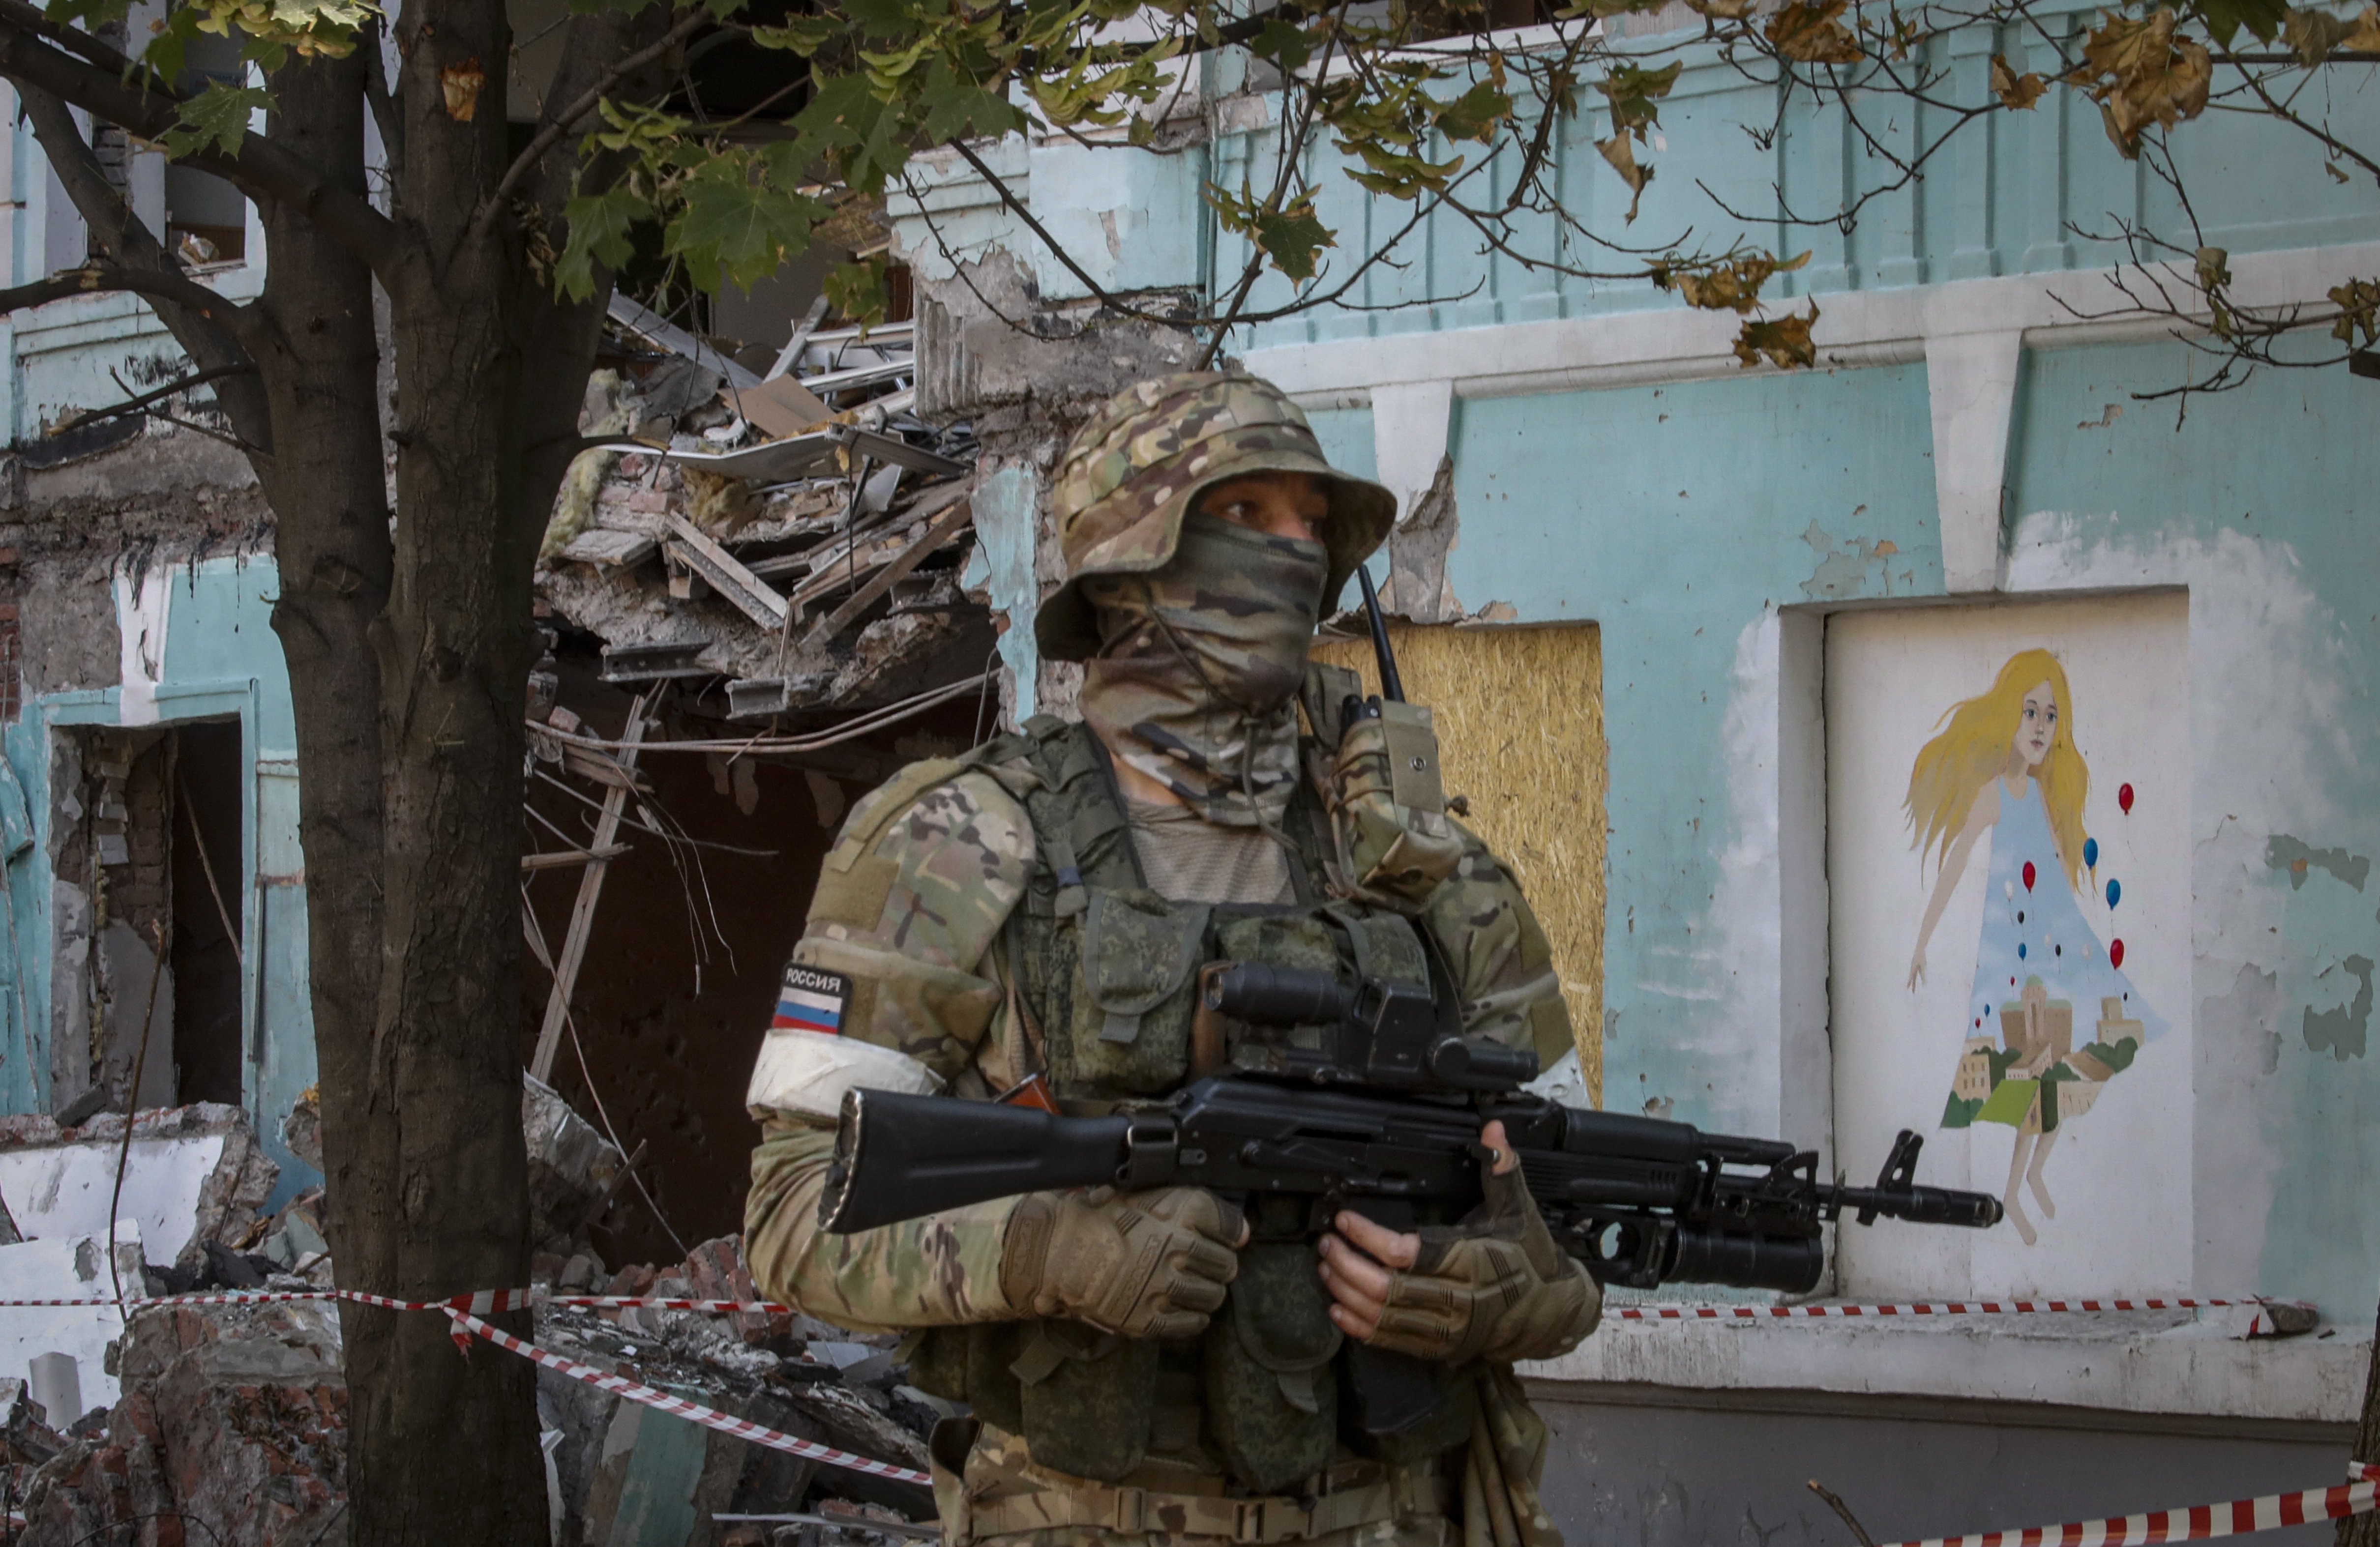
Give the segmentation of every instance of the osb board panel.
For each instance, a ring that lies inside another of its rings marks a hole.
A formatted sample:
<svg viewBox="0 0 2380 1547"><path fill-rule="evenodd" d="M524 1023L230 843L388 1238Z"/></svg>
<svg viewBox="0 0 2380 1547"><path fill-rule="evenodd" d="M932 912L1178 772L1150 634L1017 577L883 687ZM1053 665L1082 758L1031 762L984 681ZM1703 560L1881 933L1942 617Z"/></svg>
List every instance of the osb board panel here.
<svg viewBox="0 0 2380 1547"><path fill-rule="evenodd" d="M1524 628L1400 624L1391 626L1391 642L1408 699L1430 707L1439 736L1446 790L1470 798L1469 824L1517 873L1550 942L1578 1041L1585 1085L1597 1106L1602 1098L1603 952L1606 860L1606 768L1599 632L1594 625ZM1377 674L1368 641L1318 644L1317 658L1358 670L1376 692Z"/></svg>

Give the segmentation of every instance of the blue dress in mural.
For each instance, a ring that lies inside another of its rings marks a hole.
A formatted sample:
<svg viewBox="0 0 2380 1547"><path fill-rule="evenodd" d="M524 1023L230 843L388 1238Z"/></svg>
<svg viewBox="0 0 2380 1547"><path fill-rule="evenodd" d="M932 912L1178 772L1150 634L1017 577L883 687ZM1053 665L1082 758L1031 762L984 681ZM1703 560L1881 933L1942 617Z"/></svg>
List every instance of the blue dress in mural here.
<svg viewBox="0 0 2380 1547"><path fill-rule="evenodd" d="M2028 777L2015 794L2002 781L1965 1042L1943 1119L1944 1128L1966 1128L1979 1122L2003 1123L2025 1132L2049 1133L2089 1109L2107 1081L2129 1067L2141 1045L2164 1034L2168 1024L2143 1001L2083 915L2058 852L2037 784Z"/></svg>

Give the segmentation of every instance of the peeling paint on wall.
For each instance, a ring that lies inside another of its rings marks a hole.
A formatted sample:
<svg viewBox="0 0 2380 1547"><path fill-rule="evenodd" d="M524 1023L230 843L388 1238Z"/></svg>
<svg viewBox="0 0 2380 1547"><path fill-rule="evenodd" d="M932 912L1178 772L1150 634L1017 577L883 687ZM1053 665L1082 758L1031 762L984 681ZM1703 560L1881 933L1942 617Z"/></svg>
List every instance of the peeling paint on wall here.
<svg viewBox="0 0 2380 1547"><path fill-rule="evenodd" d="M2317 1053L2328 1051L2338 1063L2365 1055L2367 1030L2374 1001L2374 973L2375 963L2372 958L2358 954L2347 957L2338 964L2357 980L2357 989L2350 1002L2320 1012L2309 1004L2303 1013L2302 1037L2308 1048Z"/></svg>
<svg viewBox="0 0 2380 1547"><path fill-rule="evenodd" d="M1832 600L1881 594L1888 597L1904 593L1912 586L1913 574L1905 571L1896 578L1890 562L1901 550L1890 538L1872 539L1855 536L1837 540L1814 518L1802 537L1818 557L1818 562L1810 578L1800 585L1804 597L1814 600ZM1867 510L1864 504L1852 513L1854 520ZM1870 584L1870 566L1877 567L1874 583Z"/></svg>
<svg viewBox="0 0 2380 1547"><path fill-rule="evenodd" d="M2359 892L2362 890L2371 865L2368 857L2352 854L2343 848L2315 850L2295 837L2277 833L2267 840L2264 861L2268 867L2289 872L2292 889L2301 889L2311 868L2321 868Z"/></svg>
<svg viewBox="0 0 2380 1547"><path fill-rule="evenodd" d="M1039 479L1029 466L1007 466L990 474L974 495L975 525L978 541L961 583L971 590L981 587L1001 628L996 648L1014 685L1013 723L1019 724L1036 712L1036 687L1039 665L1032 622L1038 604L1038 586L1035 574L1035 527Z"/></svg>

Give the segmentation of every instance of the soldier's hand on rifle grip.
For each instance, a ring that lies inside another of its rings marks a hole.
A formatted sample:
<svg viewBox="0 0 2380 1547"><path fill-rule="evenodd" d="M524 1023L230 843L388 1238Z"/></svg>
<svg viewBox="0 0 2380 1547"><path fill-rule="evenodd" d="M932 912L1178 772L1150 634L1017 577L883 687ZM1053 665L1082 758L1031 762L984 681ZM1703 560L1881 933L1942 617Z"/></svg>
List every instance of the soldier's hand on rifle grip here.
<svg viewBox="0 0 2380 1547"><path fill-rule="evenodd" d="M1023 1198L1010 1216L1002 1241L1000 1284L1012 1309L1019 1317L1071 1319L1130 1338L1189 1338L1203 1333L1237 1272L1236 1250L1250 1239L1241 1210L1200 1188L1171 1187L1127 1193L1102 1187L1087 1193L1038 1192Z"/></svg>
<svg viewBox="0 0 2380 1547"><path fill-rule="evenodd" d="M1352 1213L1342 1213L1320 1245L1322 1279L1333 1299L1331 1319L1346 1335L1386 1350L1451 1364L1480 1359L1500 1362L1556 1357L1576 1346L1597 1324L1601 1291L1583 1267L1557 1247L1529 1195L1500 1121L1482 1130L1481 1142L1496 1155L1483 1178L1487 1200L1460 1224L1398 1234Z"/></svg>

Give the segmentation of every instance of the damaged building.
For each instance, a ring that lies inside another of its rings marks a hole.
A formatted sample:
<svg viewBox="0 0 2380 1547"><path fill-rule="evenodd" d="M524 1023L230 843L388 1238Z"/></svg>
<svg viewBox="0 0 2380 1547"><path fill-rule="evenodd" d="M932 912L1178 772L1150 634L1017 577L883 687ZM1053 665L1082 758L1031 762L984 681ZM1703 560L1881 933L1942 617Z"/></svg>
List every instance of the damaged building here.
<svg viewBox="0 0 2380 1547"><path fill-rule="evenodd" d="M323 1233L295 730L271 609L277 587L271 514L177 349L136 299L77 296L16 315L0 398L0 1279L13 1298L105 1302L10 1311L0 1336L0 1541L338 1542L346 1409L335 1305L326 1301L118 1309L144 1296L324 1292L335 1268ZM558 1294L754 1300L735 1237L754 1129L741 1095L818 864L847 808L904 760L963 749L998 723L997 643L971 502L976 444L965 417L918 411L913 328L899 319L864 333L827 314L811 272L708 313L699 337L624 298L615 302L581 426L600 444L573 465L540 555L535 593L549 647L529 683L522 812L524 1127L529 1140L536 1287ZM916 1538L931 1501L915 1485L850 1476L545 1372L540 1383L555 1541L613 1546L795 1540L875 1547ZM906 1384L889 1344L784 1316L544 1305L537 1340L578 1365L681 1392L777 1433L914 1467L940 1408ZM191 226L184 255L203 281L244 300L261 282L254 215ZM80 261L82 239L62 198L12 210L53 267Z"/></svg>

